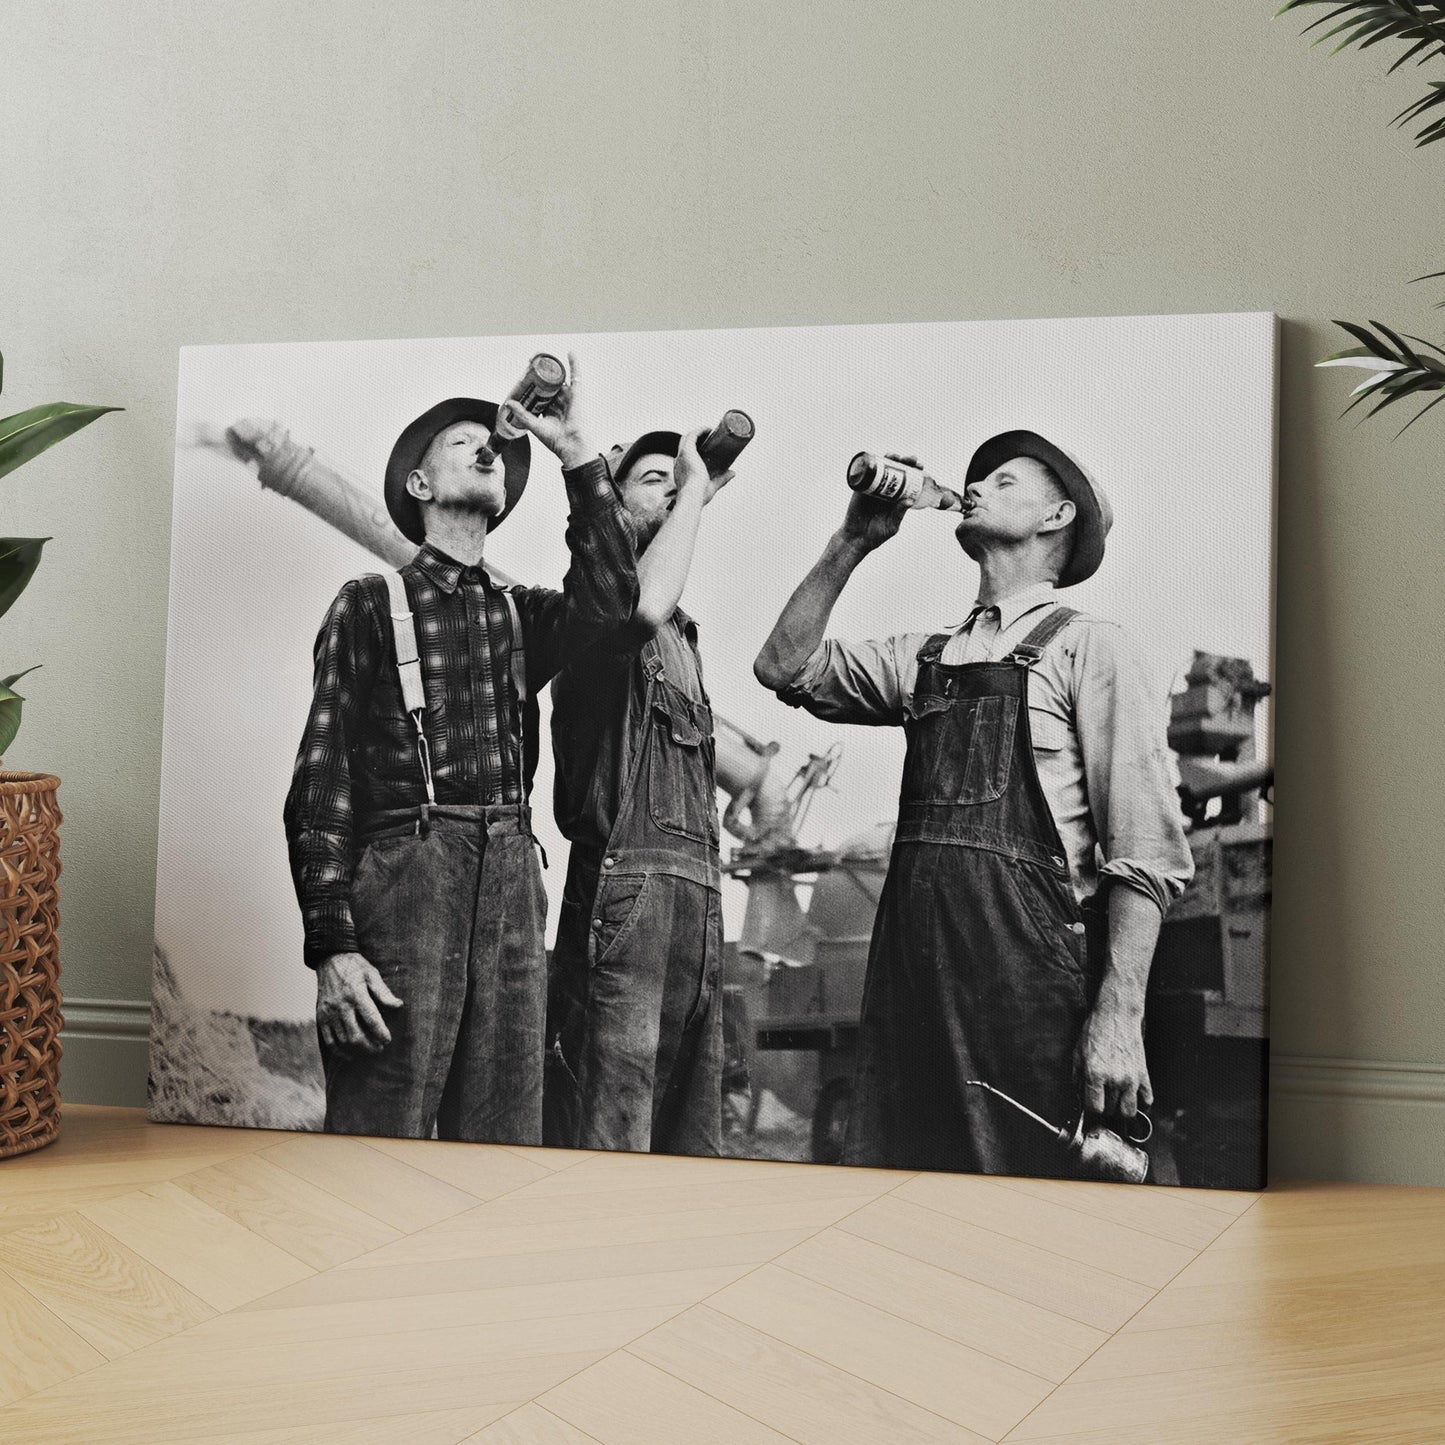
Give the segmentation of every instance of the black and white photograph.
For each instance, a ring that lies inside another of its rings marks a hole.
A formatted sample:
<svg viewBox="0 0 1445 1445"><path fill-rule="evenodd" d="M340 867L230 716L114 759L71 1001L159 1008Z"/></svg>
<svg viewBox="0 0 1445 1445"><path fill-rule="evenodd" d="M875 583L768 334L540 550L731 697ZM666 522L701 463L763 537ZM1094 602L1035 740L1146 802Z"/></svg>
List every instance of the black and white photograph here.
<svg viewBox="0 0 1445 1445"><path fill-rule="evenodd" d="M181 352L161 799L149 1112L153 1120L370 1136L1235 1189L1263 1186L1271 846L1276 320L1247 313L190 347Z"/></svg>

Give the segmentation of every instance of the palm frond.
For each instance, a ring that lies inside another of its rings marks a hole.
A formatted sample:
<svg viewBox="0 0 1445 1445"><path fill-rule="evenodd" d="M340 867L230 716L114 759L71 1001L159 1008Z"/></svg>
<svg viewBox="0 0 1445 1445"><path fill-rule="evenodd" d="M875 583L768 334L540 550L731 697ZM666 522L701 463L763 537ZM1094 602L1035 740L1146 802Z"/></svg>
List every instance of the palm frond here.
<svg viewBox="0 0 1445 1445"><path fill-rule="evenodd" d="M1439 393L1406 426L1445 397L1445 350L1421 338L1397 333L1376 320L1365 326L1336 320L1335 324L1360 344L1323 358L1315 364L1320 367L1341 366L1367 369L1371 374L1353 390L1344 414L1366 404L1365 418L1373 417L1387 407L1426 393ZM1438 352L1440 360L1426 351Z"/></svg>
<svg viewBox="0 0 1445 1445"><path fill-rule="evenodd" d="M1312 45L1335 41L1330 54L1352 47L1364 50L1383 41L1404 42L1408 48L1391 63L1388 74L1413 59L1418 65L1445 55L1445 4L1438 0L1287 0L1275 17L1313 5L1330 7L1304 28L1306 35L1322 26L1327 27L1313 38ZM1438 105L1445 104L1445 82L1431 82L1430 92L1397 115L1390 124L1404 126L1419 120ZM1422 146L1445 137L1445 117L1432 116L1416 136L1416 144Z"/></svg>

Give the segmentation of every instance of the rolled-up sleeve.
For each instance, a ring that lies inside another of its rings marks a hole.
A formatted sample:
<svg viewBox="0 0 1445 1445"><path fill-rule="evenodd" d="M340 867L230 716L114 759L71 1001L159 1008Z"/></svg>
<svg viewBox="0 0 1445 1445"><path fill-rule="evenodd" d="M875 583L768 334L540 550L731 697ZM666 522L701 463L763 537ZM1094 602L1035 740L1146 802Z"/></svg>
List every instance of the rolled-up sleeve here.
<svg viewBox="0 0 1445 1445"><path fill-rule="evenodd" d="M1075 711L1089 806L1096 832L1101 877L1145 893L1165 913L1193 877L1194 867L1169 766L1165 728L1165 699L1139 652L1118 626L1097 622L1081 631L1075 659Z"/></svg>
<svg viewBox="0 0 1445 1445"><path fill-rule="evenodd" d="M927 636L904 634L882 639L861 641L825 639L790 682L778 691L779 698L790 706L801 707L824 721L868 725L902 725L905 705L916 678L916 655Z"/></svg>

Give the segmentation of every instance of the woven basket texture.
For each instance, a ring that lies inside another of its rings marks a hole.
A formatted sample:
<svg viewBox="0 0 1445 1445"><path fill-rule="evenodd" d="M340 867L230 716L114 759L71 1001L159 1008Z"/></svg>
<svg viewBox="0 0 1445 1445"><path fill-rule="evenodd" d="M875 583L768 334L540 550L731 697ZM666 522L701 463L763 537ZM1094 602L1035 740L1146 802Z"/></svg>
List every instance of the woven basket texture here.
<svg viewBox="0 0 1445 1445"><path fill-rule="evenodd" d="M0 1159L41 1148L57 1137L60 1121L59 1070L62 1026L58 940L59 810L56 798L59 779L45 774L0 771Z"/></svg>

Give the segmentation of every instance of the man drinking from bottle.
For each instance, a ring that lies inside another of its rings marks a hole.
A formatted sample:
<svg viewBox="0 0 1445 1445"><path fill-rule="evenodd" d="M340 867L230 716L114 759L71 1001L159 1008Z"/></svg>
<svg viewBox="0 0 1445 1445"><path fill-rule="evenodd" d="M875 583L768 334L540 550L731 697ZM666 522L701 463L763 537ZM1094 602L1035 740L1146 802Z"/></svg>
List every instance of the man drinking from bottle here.
<svg viewBox="0 0 1445 1445"><path fill-rule="evenodd" d="M1145 988L1163 913L1191 878L1193 866L1165 759L1164 704L1130 639L1118 626L1065 606L1057 591L1089 579L1103 560L1112 515L1104 495L1072 457L1033 431L1012 431L986 440L969 463L957 541L979 569L977 601L961 627L857 643L824 637L830 613L855 568L897 533L907 506L857 493L818 562L793 594L755 663L756 676L783 699L829 721L903 727L906 741L898 825L871 943L845 1163L1024 1175L1067 1173L1064 1151L1027 1119L968 1081L982 1079L1051 1121L1077 1120L1082 1112L1127 1120L1152 1101L1143 1041Z"/></svg>
<svg viewBox="0 0 1445 1445"><path fill-rule="evenodd" d="M577 413L575 361L572 381L547 417L506 402L504 420L540 439L561 461L571 512L566 536L572 560L562 589L497 586L482 563L486 541L521 499L530 466L529 438L493 441L499 407L477 398L454 398L430 408L401 432L386 466L385 501L395 525L421 550L399 573L347 582L328 611L316 643L314 694L284 812L292 869L305 927L305 960L318 974L317 1022L326 1080L326 1128L332 1132L537 1144L541 1138L546 969L543 930L546 908L527 802L538 749L537 693L577 649L632 617L636 598L635 557L604 459L588 440Z"/></svg>
<svg viewBox="0 0 1445 1445"><path fill-rule="evenodd" d="M716 1155L721 1149L723 1035L722 1030L720 864L712 715L702 676L696 625L679 606L704 508L733 474L710 475L698 451L699 433L651 432L636 440L613 464L614 481L638 545L638 603L630 623L563 670L552 687L557 820L572 845L552 967L546 1107L547 1143L592 1148Z"/></svg>

